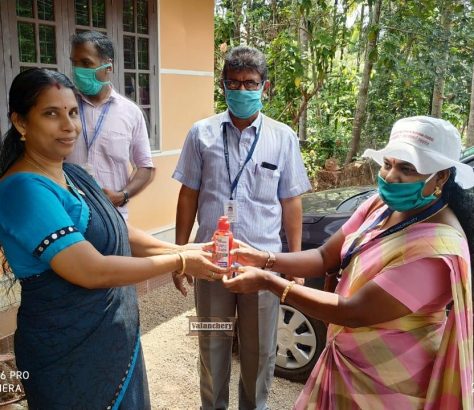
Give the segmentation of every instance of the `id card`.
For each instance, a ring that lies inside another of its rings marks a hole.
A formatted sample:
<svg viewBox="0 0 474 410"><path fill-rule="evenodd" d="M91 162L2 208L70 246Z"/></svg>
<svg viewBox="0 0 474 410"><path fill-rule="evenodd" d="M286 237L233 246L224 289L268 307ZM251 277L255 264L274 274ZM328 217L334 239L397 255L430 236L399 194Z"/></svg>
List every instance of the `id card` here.
<svg viewBox="0 0 474 410"><path fill-rule="evenodd" d="M230 223L234 223L237 222L237 214L238 216L237 209L237 201L228 199L224 204L224 215L227 216Z"/></svg>

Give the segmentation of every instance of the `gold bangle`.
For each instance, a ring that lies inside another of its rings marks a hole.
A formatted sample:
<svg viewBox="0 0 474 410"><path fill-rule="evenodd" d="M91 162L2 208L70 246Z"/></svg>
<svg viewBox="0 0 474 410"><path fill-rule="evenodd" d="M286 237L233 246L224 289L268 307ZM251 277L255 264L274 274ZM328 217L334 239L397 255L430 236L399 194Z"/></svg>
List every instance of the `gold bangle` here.
<svg viewBox="0 0 474 410"><path fill-rule="evenodd" d="M182 253L178 252L178 255L181 261L181 266L182 264L181 271L177 274L179 275L183 275L185 273L186 267L186 261L185 257Z"/></svg>
<svg viewBox="0 0 474 410"><path fill-rule="evenodd" d="M290 281L284 290L281 297L280 302L283 303L284 303L288 293L293 286L294 286L296 282L294 281Z"/></svg>
<svg viewBox="0 0 474 410"><path fill-rule="evenodd" d="M274 265L276 261L276 257L274 253L270 251L267 251L268 255L268 256L267 260L263 269L266 270L271 270Z"/></svg>

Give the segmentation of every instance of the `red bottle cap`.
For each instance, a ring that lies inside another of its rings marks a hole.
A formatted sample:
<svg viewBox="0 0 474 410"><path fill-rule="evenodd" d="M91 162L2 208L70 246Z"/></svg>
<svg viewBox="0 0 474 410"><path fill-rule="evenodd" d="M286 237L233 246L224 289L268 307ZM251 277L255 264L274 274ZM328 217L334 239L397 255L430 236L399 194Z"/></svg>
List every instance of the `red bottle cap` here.
<svg viewBox="0 0 474 410"><path fill-rule="evenodd" d="M230 224L227 216L223 216L219 218L217 228L221 231L228 231L230 228Z"/></svg>

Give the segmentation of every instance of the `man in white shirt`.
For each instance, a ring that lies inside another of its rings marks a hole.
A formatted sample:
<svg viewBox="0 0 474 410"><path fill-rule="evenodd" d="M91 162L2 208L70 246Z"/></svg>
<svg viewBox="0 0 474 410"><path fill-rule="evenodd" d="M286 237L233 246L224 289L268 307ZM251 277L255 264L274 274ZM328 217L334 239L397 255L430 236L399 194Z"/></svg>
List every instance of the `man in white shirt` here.
<svg viewBox="0 0 474 410"><path fill-rule="evenodd" d="M247 47L236 47L226 56L222 79L228 110L195 123L189 132L173 177L182 183L178 201L176 225L176 242L184 245L188 240L197 214L199 226L196 242L210 242L219 217L226 214L232 222L232 230L234 237L257 248L270 251L266 267L271 270L273 252L281 251L280 229L283 225L291 252L301 250L302 221L302 205L300 195L311 188L302 160L296 135L290 127L260 113L262 92L269 86L265 58L260 51ZM276 353L276 338L279 302L276 296L267 291L247 295L230 293L220 281L208 282L197 279L195 287L196 310L198 317L231 323L238 314L240 367L239 396L239 409L265 409L274 369ZM199 335L200 361L200 383L202 410L227 409L229 404L229 386L232 338L224 335L208 336L203 331ZM186 291L183 279L175 274L173 278L176 287L185 295Z"/></svg>

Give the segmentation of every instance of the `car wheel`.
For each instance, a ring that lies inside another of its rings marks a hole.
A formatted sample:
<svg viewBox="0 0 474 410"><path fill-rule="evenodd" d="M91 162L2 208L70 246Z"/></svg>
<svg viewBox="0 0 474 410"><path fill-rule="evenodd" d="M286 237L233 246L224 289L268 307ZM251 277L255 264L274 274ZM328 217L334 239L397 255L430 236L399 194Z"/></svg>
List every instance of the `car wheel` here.
<svg viewBox="0 0 474 410"><path fill-rule="evenodd" d="M274 372L276 376L285 378L294 381L302 381L307 379L311 372L325 345L326 339L326 327L324 323L320 321L306 316L292 306L281 304L280 307L277 338L277 346L275 370Z"/></svg>

